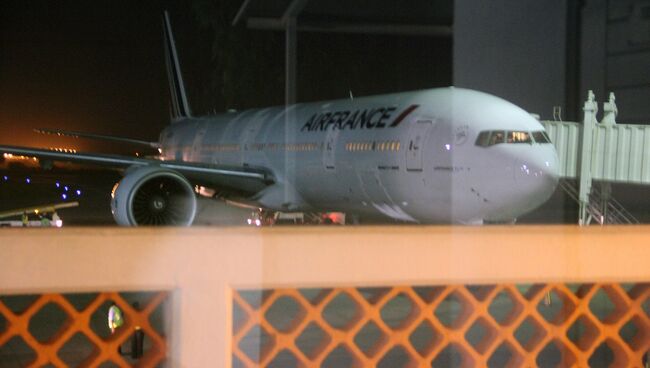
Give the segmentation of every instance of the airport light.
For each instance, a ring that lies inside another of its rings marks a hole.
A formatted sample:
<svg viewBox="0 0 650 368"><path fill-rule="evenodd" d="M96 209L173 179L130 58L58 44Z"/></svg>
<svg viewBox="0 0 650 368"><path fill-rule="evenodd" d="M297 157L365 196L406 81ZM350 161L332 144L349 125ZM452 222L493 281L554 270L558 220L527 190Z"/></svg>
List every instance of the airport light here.
<svg viewBox="0 0 650 368"><path fill-rule="evenodd" d="M69 191L69 187L68 186L64 186L64 191L68 192Z"/></svg>
<svg viewBox="0 0 650 368"><path fill-rule="evenodd" d="M6 175L4 175L3 178L4 181L8 181L9 177Z"/></svg>
<svg viewBox="0 0 650 368"><path fill-rule="evenodd" d="M60 188L61 184L60 186L60 182L56 181L58 182L55 182L55 184L56 188Z"/></svg>
<svg viewBox="0 0 650 368"><path fill-rule="evenodd" d="M67 194L63 193L61 196L63 200L66 200L67 198Z"/></svg>
<svg viewBox="0 0 650 368"><path fill-rule="evenodd" d="M75 193L76 193L77 196L81 196L82 193L81 190L77 189Z"/></svg>
<svg viewBox="0 0 650 368"><path fill-rule="evenodd" d="M29 177L25 179L26 183L29 184L31 183L31 179Z"/></svg>
<svg viewBox="0 0 650 368"><path fill-rule="evenodd" d="M53 147L48 148L52 151L63 153L72 153L76 154L77 152L77 150L72 148L67 148Z"/></svg>

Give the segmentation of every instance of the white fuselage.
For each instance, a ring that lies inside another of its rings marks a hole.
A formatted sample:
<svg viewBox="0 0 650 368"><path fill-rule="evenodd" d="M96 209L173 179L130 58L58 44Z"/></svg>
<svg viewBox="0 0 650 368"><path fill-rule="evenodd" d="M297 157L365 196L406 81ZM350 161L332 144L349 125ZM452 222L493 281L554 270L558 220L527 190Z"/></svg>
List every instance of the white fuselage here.
<svg viewBox="0 0 650 368"><path fill-rule="evenodd" d="M162 159L268 169L277 182L251 198L262 207L282 211L336 211L357 214L382 214L398 220L427 223L438 222L476 223L483 220L508 221L533 209L547 200L556 187L558 163L553 145L546 142L512 143L507 142L487 146L476 145L480 132L502 132L507 135L545 131L542 125L525 111L506 101L488 94L459 88L443 88L402 93L243 111L202 118L192 118L173 124L161 134Z"/></svg>

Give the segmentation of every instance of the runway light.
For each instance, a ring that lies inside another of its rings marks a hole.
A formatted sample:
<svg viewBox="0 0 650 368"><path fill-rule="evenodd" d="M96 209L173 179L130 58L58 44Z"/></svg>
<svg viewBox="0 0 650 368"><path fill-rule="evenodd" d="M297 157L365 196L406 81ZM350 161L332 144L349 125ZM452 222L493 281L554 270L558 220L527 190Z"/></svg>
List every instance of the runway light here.
<svg viewBox="0 0 650 368"><path fill-rule="evenodd" d="M4 181L8 181L9 177L5 175L4 174L3 179Z"/></svg>
<svg viewBox="0 0 650 368"><path fill-rule="evenodd" d="M60 186L60 182L57 181L55 184L56 188L60 188L61 184Z"/></svg>
<svg viewBox="0 0 650 368"><path fill-rule="evenodd" d="M31 183L31 179L30 178L26 178L25 180L27 184L30 184Z"/></svg>
<svg viewBox="0 0 650 368"><path fill-rule="evenodd" d="M66 200L67 198L67 194L63 193L61 196L63 200Z"/></svg>
<svg viewBox="0 0 650 368"><path fill-rule="evenodd" d="M81 196L82 193L81 190L77 189L75 193L76 193L77 196Z"/></svg>
<svg viewBox="0 0 650 368"><path fill-rule="evenodd" d="M65 192L69 191L69 187L68 186L64 186L64 191L67 191Z"/></svg>

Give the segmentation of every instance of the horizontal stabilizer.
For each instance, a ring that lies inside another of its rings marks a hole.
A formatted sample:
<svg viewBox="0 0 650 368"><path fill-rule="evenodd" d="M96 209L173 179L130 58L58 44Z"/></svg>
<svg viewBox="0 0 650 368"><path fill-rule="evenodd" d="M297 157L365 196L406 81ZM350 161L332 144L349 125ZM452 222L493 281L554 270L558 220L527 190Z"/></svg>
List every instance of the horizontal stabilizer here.
<svg viewBox="0 0 650 368"><path fill-rule="evenodd" d="M82 138L98 140L112 141L132 144L137 145L141 145L148 146L152 148L159 148L159 143L139 140L128 138L119 137L103 135L74 131L70 131L54 129L34 129L35 132L42 134L53 135L77 138Z"/></svg>

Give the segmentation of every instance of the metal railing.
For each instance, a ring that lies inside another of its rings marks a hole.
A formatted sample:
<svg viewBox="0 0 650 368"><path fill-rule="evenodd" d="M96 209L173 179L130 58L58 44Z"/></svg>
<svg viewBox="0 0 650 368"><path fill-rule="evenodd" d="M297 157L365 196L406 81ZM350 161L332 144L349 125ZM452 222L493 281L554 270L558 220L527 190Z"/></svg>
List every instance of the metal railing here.
<svg viewBox="0 0 650 368"><path fill-rule="evenodd" d="M616 200L610 195L603 195L598 186L592 186L589 197L589 202L586 208L588 216L586 225L593 219L600 225L609 224L639 224L640 222ZM560 180L559 184L563 191L573 200L579 203L577 184L570 180Z"/></svg>

